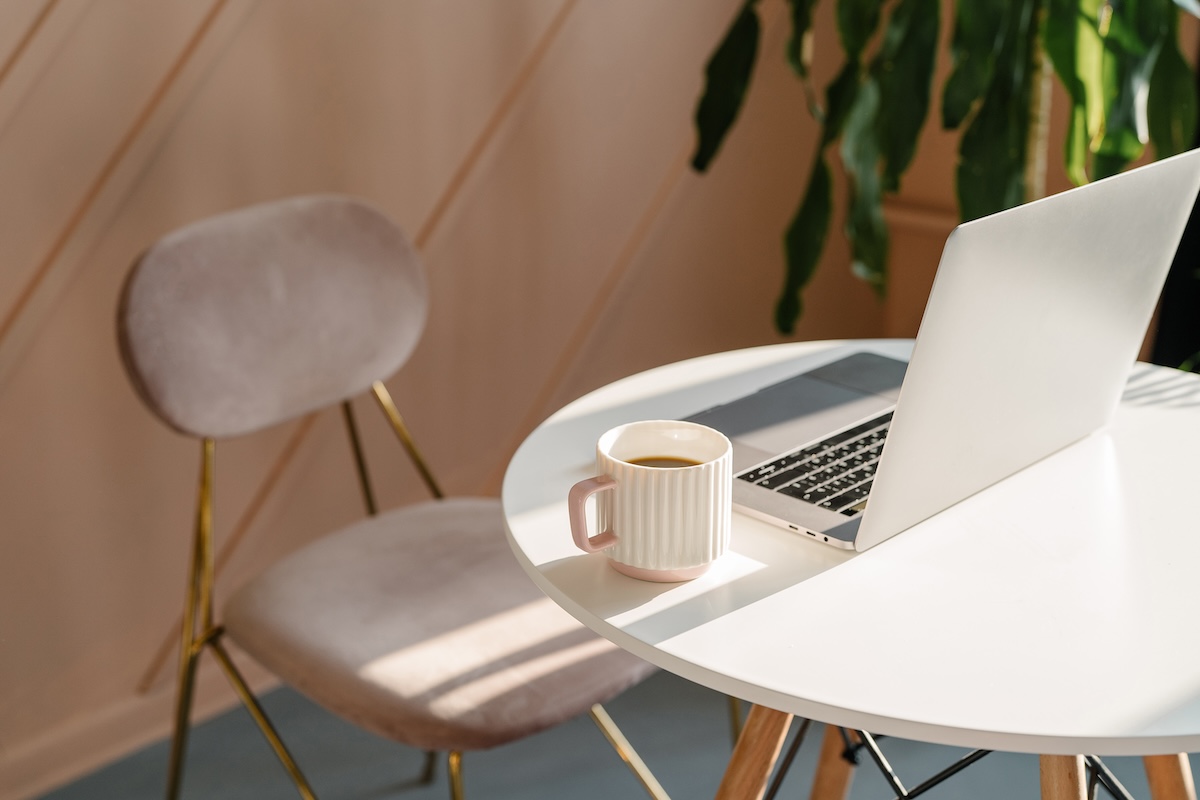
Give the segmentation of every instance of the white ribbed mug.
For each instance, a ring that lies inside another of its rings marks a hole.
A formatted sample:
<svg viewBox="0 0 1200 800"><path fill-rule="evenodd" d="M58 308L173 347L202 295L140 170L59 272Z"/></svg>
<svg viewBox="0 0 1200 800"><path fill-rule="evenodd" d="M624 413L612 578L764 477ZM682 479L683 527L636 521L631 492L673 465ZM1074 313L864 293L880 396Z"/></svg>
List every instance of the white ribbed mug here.
<svg viewBox="0 0 1200 800"><path fill-rule="evenodd" d="M619 572L643 580L669 582L688 580L702 574L728 547L731 527L732 447L726 436L707 426L681 421L655 420L630 423L609 430L598 440L596 453L597 475L573 485L568 497L571 530L575 544L586 552L607 551L610 565ZM596 494L596 522L599 533L589 536L585 514L586 500Z"/></svg>

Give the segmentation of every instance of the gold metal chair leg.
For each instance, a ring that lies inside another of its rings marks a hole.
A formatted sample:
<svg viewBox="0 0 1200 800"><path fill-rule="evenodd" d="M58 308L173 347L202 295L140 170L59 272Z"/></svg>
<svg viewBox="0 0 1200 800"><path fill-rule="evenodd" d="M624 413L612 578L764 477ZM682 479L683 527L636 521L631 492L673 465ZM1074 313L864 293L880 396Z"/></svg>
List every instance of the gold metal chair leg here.
<svg viewBox="0 0 1200 800"><path fill-rule="evenodd" d="M197 632L203 633L211 624L211 594L212 574L211 545L211 521L212 479L215 445L212 439L204 439L201 443L201 464L195 524L185 597L185 609L181 627L175 719L166 790L167 800L177 800L180 794L198 659L204 643L197 638Z"/></svg>
<svg viewBox="0 0 1200 800"><path fill-rule="evenodd" d="M424 457L421 453L389 393L383 381L377 381L373 384L372 389L377 401L417 470L433 497L440 499L444 497L444 493L432 473Z"/></svg>
<svg viewBox="0 0 1200 800"><path fill-rule="evenodd" d="M607 712L599 703L591 707L591 716L619 756L635 775L651 798L655 800L670 800L669 796L631 745Z"/></svg>
<svg viewBox="0 0 1200 800"><path fill-rule="evenodd" d="M192 653L183 655L177 692L176 710L168 772L166 792L167 800L177 800L181 787L183 766L189 729L189 722L198 654Z"/></svg>
<svg viewBox="0 0 1200 800"><path fill-rule="evenodd" d="M451 800L464 800L464 794L462 774L462 751L450 751L448 754L448 771L450 792Z"/></svg>
<svg viewBox="0 0 1200 800"><path fill-rule="evenodd" d="M352 404L347 400L342 403L343 416L351 446L366 510L369 516L375 516L377 512L377 506L367 467L365 455L358 429Z"/></svg>
<svg viewBox="0 0 1200 800"><path fill-rule="evenodd" d="M167 800L177 800L180 792L184 759L198 660L205 647L210 646L234 689L291 777L303 800L316 800L314 793L222 644L223 628L214 624L213 605L214 572L212 524L212 497L215 442L207 437L201 443L202 456L195 528L182 625L178 690L172 748L168 770Z"/></svg>
<svg viewBox="0 0 1200 800"><path fill-rule="evenodd" d="M316 796L264 711L229 656L219 639L214 639L209 643L231 684L292 779L301 797L305 800L316 800Z"/></svg>

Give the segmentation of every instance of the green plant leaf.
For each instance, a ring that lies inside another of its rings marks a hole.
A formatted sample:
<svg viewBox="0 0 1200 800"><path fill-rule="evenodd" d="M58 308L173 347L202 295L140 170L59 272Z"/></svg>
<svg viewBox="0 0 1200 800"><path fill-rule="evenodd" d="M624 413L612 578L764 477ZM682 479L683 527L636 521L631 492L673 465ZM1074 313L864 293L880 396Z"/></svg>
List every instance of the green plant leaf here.
<svg viewBox="0 0 1200 800"><path fill-rule="evenodd" d="M811 57L808 46L811 35L812 18L813 10L816 4L816 0L788 0L792 24L792 32L786 50L788 61L797 75L803 78L808 78Z"/></svg>
<svg viewBox="0 0 1200 800"><path fill-rule="evenodd" d="M1037 0L1020 0L1010 4L1004 20L1005 31L1003 45L997 56L994 75L982 102L962 136L956 180L961 219L970 220L1020 204L1025 200L1024 170L1029 126L1033 69L1038 43Z"/></svg>
<svg viewBox="0 0 1200 800"><path fill-rule="evenodd" d="M1078 186L1088 181L1087 170L1091 140L1100 134L1103 119L1104 95L1101 73L1104 50L1095 13L1097 6L1095 0L1048 0L1047 15L1043 30L1043 46L1071 101L1069 126L1064 144L1064 159L1068 177Z"/></svg>
<svg viewBox="0 0 1200 800"><path fill-rule="evenodd" d="M940 27L940 0L899 0L885 27L881 48L872 65L871 72L878 85L880 98L877 133L883 164L883 190L893 192L898 191L900 177L909 165L915 152L918 139L928 113L932 78Z"/></svg>
<svg viewBox="0 0 1200 800"><path fill-rule="evenodd" d="M823 148L841 136L847 118L855 100L859 86L861 70L857 61L847 61L839 73L826 89L826 108L820 144Z"/></svg>
<svg viewBox="0 0 1200 800"><path fill-rule="evenodd" d="M840 149L841 158L849 180L849 209L846 222L846 232L851 244L853 260L852 271L870 284L881 295L886 287L886 265L888 246L888 233L882 210L882 183L879 170L880 155L878 133L878 118L880 107L880 89L874 78L868 76L859 86L853 107L847 117Z"/></svg>
<svg viewBox="0 0 1200 800"><path fill-rule="evenodd" d="M1171 30L1167 36L1152 75L1147 104L1147 115L1150 139L1157 158L1163 158L1188 150L1194 144L1197 125L1197 99L1193 75L1178 46L1177 16L1171 18Z"/></svg>
<svg viewBox="0 0 1200 800"><path fill-rule="evenodd" d="M802 202L785 235L784 244L786 259L785 284L776 305L775 318L776 327L782 334L790 335L802 311L801 293L813 275L822 252L830 223L832 208L832 183L829 166L825 160L823 146L820 145Z"/></svg>
<svg viewBox="0 0 1200 800"><path fill-rule="evenodd" d="M1167 46L1174 29L1173 20L1178 12L1168 0L1138 0L1114 5L1107 35L1104 39L1104 60L1102 73L1106 91L1105 117L1103 135L1093 143L1093 172L1097 179L1117 173L1131 161L1141 156L1150 137L1147 104L1151 81L1160 54Z"/></svg>
<svg viewBox="0 0 1200 800"><path fill-rule="evenodd" d="M695 122L698 134L697 148L692 159L693 168L701 172L705 171L716 154L741 109L757 55L760 33L760 23L754 7L758 0L747 0L723 40L706 65L706 85L695 112Z"/></svg>
<svg viewBox="0 0 1200 800"><path fill-rule="evenodd" d="M851 61L860 61L865 47L879 26L883 4L883 0L837 0L836 10L839 34L847 59Z"/></svg>
<svg viewBox="0 0 1200 800"><path fill-rule="evenodd" d="M1165 0L1150 0L1150 2L1128 3L1114 3L1112 13L1106 25L1107 31L1104 37L1107 46L1114 47L1134 56L1146 56L1152 46L1144 37L1148 35L1153 38L1153 30L1144 30L1147 14L1155 5L1160 6L1158 10L1165 11L1169 6Z"/></svg>
<svg viewBox="0 0 1200 800"><path fill-rule="evenodd" d="M802 311L802 292L814 273L826 241L832 213L832 183L829 166L824 154L828 145L840 137L858 93L861 71L858 60L850 60L845 63L839 73L826 89L826 109L814 164L802 202L784 237L786 268L785 284L776 306L775 320L777 329L784 334L791 334Z"/></svg>
<svg viewBox="0 0 1200 800"><path fill-rule="evenodd" d="M991 81L997 53L1002 45L1005 28L1003 22L1008 4L1007 0L959 0L955 5L954 29L951 48L953 69L943 89L942 104L942 124L945 129L956 129L961 125L977 102L983 97Z"/></svg>

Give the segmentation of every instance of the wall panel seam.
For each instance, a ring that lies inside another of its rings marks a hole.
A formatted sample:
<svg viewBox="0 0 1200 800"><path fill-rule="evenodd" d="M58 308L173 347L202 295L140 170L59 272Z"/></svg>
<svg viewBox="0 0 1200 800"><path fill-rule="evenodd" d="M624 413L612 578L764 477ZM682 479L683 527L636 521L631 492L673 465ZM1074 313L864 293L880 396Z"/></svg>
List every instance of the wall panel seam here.
<svg viewBox="0 0 1200 800"><path fill-rule="evenodd" d="M690 142L678 152L604 278L571 332L561 340L565 343L541 387L534 394L527 413L516 429L514 436L505 452L514 452L531 429L553 410L549 406L554 396L561 388L578 356L597 333L598 324L628 278L633 263L690 163L692 147ZM482 492L497 492L508 464L501 464L485 483Z"/></svg>
<svg viewBox="0 0 1200 800"><path fill-rule="evenodd" d="M429 214L414 236L414 243L418 249L423 249L437 229L445 214L460 194L468 178L497 134L504 120L509 116L517 101L541 66L547 54L579 0L566 0L562 5L520 68L517 75L503 95L485 124L440 194Z"/></svg>
<svg viewBox="0 0 1200 800"><path fill-rule="evenodd" d="M228 0L216 0L156 88L149 99L102 166L55 240L49 251L39 264L0 325L0 349L10 349L9 336L40 288L45 284L59 257L116 170L212 26ZM8 358L9 363L16 359Z"/></svg>
<svg viewBox="0 0 1200 800"><path fill-rule="evenodd" d="M48 0L23 34L0 69L0 90L15 66L26 52L46 21L60 0Z"/></svg>

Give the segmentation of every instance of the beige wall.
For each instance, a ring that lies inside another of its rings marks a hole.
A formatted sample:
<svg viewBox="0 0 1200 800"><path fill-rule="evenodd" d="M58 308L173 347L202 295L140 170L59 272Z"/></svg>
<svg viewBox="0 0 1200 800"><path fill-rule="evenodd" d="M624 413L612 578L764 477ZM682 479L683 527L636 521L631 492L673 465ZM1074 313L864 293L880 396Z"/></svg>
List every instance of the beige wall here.
<svg viewBox="0 0 1200 800"><path fill-rule="evenodd" d="M388 383L448 487L456 493L496 493L507 457L526 433L557 406L611 379L674 359L779 340L769 322L782 271L779 243L808 169L815 130L804 114L801 90L779 55L788 30L783 0L766 1L764 51L748 108L709 176L690 173L691 115L705 61L741 0L348 0L194 0L6 0L0 7L0 635L0 798L27 797L168 731L173 633L179 614L196 476L197 447L149 418L125 383L112 336L115 300L125 268L142 247L176 226L218 211L291 193L338 190L368 197L400 222L416 240L430 272L434 309L427 336L408 367ZM216 526L223 594L276 556L361 513L339 419L329 413L219 446ZM901 200L894 203L897 288L885 306L847 273L845 244L835 234L795 338L912 335L942 240L953 221L948 138L932 137ZM420 497L420 489L368 404L361 404L382 500L389 505ZM835 69L829 3L821 8L817 81L823 86ZM205 667L199 706L210 713L231 701L219 678Z"/></svg>

